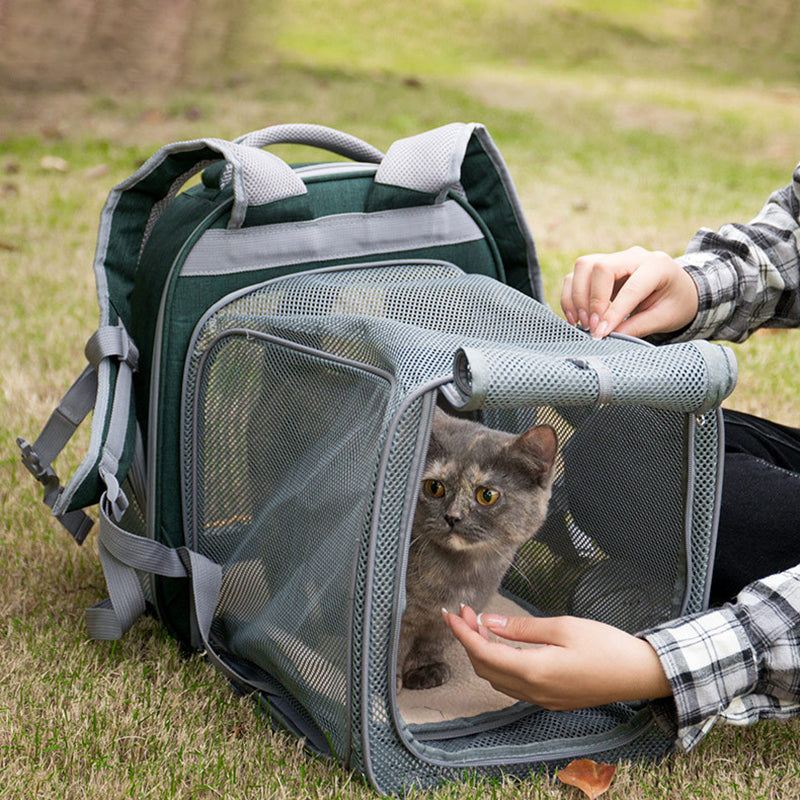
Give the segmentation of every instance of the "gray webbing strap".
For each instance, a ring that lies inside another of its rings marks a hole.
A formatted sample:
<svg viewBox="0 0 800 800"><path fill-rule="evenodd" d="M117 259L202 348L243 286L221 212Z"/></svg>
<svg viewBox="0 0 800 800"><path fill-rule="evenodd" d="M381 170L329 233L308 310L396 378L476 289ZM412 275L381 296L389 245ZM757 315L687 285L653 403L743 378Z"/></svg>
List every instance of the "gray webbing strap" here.
<svg viewBox="0 0 800 800"><path fill-rule="evenodd" d="M132 373L137 367L139 353L133 341L121 324L102 326L87 341L85 352L89 364L65 394L32 445L20 436L17 440L25 466L44 487L44 502L52 509L55 516L80 545L84 541L94 522L81 510L66 511L62 485L52 465L87 415L95 406L98 389L98 372L103 359L117 360L118 368L111 417L101 455L99 471L109 490L108 495L119 518L127 506L127 500L119 487L116 475L127 437L132 391Z"/></svg>
<svg viewBox="0 0 800 800"><path fill-rule="evenodd" d="M179 551L147 538L128 532L111 518L115 512L105 493L100 504L98 540L98 547L109 593L108 599L87 610L87 624L92 638L107 640L120 638L146 609L144 593L136 571L176 578L186 577L188 573ZM214 565L219 572L221 577L221 567ZM215 608L216 599L214 595L213 602ZM204 608L212 601L208 600Z"/></svg>
<svg viewBox="0 0 800 800"><path fill-rule="evenodd" d="M173 549L151 539L129 532L113 520L111 505L104 495L100 504L98 547L110 597L86 610L87 628L92 639L115 640L120 638L146 610L146 602L137 571L169 577L190 579L195 621L196 646L204 651L209 660L230 680L243 686L249 686L270 695L280 695L280 688L269 681L268 676L243 675L220 657L208 640L222 585L222 567L199 553L183 547Z"/></svg>
<svg viewBox="0 0 800 800"><path fill-rule="evenodd" d="M97 387L97 375L93 366L87 366L69 389L51 415L40 434L32 445L23 438L18 436L17 443L21 450L23 463L44 489L43 502L52 509L58 500L62 490L60 481L52 466L53 462L71 438L79 425L94 406ZM80 509L55 515L57 519L69 532L78 544L82 543L93 525L93 521Z"/></svg>
<svg viewBox="0 0 800 800"><path fill-rule="evenodd" d="M598 382L596 403L600 405L608 403L612 401L614 397L615 376L613 372L606 364L603 359L595 356L584 356L567 359L582 369L587 369L591 370L595 373Z"/></svg>
<svg viewBox="0 0 800 800"><path fill-rule="evenodd" d="M138 350L122 324L101 326L88 340L84 351L88 361L96 370L103 358L114 357L128 364L134 371L137 367L139 354Z"/></svg>

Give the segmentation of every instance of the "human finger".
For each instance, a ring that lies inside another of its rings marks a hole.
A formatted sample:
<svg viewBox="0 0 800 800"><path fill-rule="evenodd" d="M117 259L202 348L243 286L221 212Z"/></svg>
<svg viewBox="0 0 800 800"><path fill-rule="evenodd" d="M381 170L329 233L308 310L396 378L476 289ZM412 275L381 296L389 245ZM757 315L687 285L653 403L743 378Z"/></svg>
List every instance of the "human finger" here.
<svg viewBox="0 0 800 800"><path fill-rule="evenodd" d="M578 321L577 311L572 298L572 287L574 276L572 272L564 277L562 282L561 303L562 310L566 318L570 325L576 325Z"/></svg>
<svg viewBox="0 0 800 800"><path fill-rule="evenodd" d="M571 303L584 328L593 332L602 319L618 289L638 268L648 252L639 246L635 246L626 250L612 253L595 253L579 257L575 263L570 284Z"/></svg>
<svg viewBox="0 0 800 800"><path fill-rule="evenodd" d="M639 268L635 270L620 288L611 304L607 307L602 320L605 324L602 332L597 325L595 331L601 335L615 330L641 336L656 331L650 328L654 321L641 315L655 299L656 292L662 287L664 278L661 265L650 261L645 261ZM627 331L621 331L621 324L628 320ZM639 320L632 320L630 316L638 312Z"/></svg>
<svg viewBox="0 0 800 800"><path fill-rule="evenodd" d="M565 639L562 618L556 617L541 617L509 616L488 613L479 615L478 622L491 632L507 640L537 644L549 644L562 645Z"/></svg>
<svg viewBox="0 0 800 800"><path fill-rule="evenodd" d="M574 315L584 329L588 330L590 323L589 304L592 274L596 267L598 260L602 258L602 254L590 254L578 258L575 262L570 283L570 297L571 307L574 311Z"/></svg>
<svg viewBox="0 0 800 800"><path fill-rule="evenodd" d="M484 644L489 644L487 630L479 628L475 618L471 622L464 619L460 616L443 610L445 621L455 637L465 648L469 654L481 649Z"/></svg>

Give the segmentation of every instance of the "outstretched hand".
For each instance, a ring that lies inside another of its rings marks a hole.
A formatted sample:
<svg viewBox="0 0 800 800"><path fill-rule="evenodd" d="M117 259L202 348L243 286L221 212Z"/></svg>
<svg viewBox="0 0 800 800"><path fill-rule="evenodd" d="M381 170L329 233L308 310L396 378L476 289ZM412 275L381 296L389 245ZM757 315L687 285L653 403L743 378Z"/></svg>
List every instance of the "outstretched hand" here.
<svg viewBox="0 0 800 800"><path fill-rule="evenodd" d="M463 606L460 615L442 610L445 622L465 649L477 674L490 682L495 689L519 700L527 701L551 710L570 710L619 701L630 701L671 696L672 691L656 653L647 642L606 624L576 617L535 618L531 617L506 617L484 613L479 619L471 608ZM518 649L500 641L489 641L487 630L509 641L536 643L542 647Z"/></svg>
<svg viewBox="0 0 800 800"><path fill-rule="evenodd" d="M678 263L665 253L647 251L639 246L618 253L585 255L577 259L573 272L565 277L562 286L561 305L567 320L572 324L580 323L595 338L602 338L613 331L640 337L655 333L665 333L680 330L693 320L698 310L698 292L694 280Z"/></svg>

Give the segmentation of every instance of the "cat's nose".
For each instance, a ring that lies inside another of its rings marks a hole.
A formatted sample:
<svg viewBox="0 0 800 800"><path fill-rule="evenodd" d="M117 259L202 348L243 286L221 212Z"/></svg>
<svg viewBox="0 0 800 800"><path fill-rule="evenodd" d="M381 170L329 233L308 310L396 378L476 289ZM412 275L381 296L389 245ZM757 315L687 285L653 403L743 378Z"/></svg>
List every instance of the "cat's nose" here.
<svg viewBox="0 0 800 800"><path fill-rule="evenodd" d="M452 529L458 521L459 522L461 518L460 514L450 512L452 513L445 514L445 520Z"/></svg>

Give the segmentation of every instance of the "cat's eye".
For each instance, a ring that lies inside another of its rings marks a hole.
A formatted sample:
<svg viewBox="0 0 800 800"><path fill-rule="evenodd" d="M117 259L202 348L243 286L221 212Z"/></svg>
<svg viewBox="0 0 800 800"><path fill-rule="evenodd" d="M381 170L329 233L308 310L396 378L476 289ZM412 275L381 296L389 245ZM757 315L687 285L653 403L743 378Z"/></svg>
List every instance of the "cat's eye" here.
<svg viewBox="0 0 800 800"><path fill-rule="evenodd" d="M480 487L476 493L476 499L479 504L483 506L490 506L496 503L500 497L500 492L487 487Z"/></svg>
<svg viewBox="0 0 800 800"><path fill-rule="evenodd" d="M434 479L429 479L424 481L423 486L426 493L429 496L436 499L442 498L445 494L445 488L442 483Z"/></svg>

